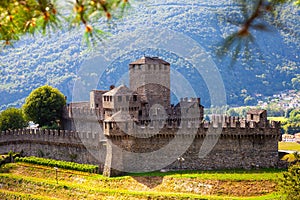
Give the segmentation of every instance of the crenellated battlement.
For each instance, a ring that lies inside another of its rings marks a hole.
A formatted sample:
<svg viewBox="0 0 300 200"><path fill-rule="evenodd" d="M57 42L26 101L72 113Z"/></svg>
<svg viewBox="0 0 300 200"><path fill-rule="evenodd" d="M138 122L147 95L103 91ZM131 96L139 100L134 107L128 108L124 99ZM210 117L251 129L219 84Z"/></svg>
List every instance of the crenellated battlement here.
<svg viewBox="0 0 300 200"><path fill-rule="evenodd" d="M2 131L0 134L0 144L2 143L17 142L28 142L49 143L69 145L82 145L82 143L94 143L98 141L99 135L100 134L88 132L79 132L63 130L55 130L33 129L19 129L17 130L12 130Z"/></svg>
<svg viewBox="0 0 300 200"><path fill-rule="evenodd" d="M81 107L83 108L73 107L66 107L64 112L63 114L63 118L68 119L78 119L95 120L103 120L103 109L99 108L87 108Z"/></svg>
<svg viewBox="0 0 300 200"><path fill-rule="evenodd" d="M142 136L146 137L154 135L164 135L162 136L170 135L172 136L178 134L203 136L207 135L208 131L215 132L221 128L222 128L220 135L240 136L245 135L249 136L254 135L263 135L268 136L272 135L276 137L280 135L280 123L274 121L268 122L263 125L259 122L249 121L237 117L213 116L211 122L206 122L206 121L199 123L198 120L183 119L179 120L153 120L150 122L145 124L141 124L133 121L129 122L119 122L112 125L107 125L106 130L104 126L104 134L109 137L130 135L139 137ZM80 132L65 130L55 130L33 129L20 129L18 130L12 130L2 131L0 135L0 143L5 143L15 141L25 141L46 142L50 142L62 144L81 144L84 142L96 143L99 139L101 133L91 132Z"/></svg>
<svg viewBox="0 0 300 200"><path fill-rule="evenodd" d="M192 97L189 98L187 97L183 98L180 98L180 103L183 102L187 102L196 103L200 104L201 102L200 103L200 98L196 98Z"/></svg>
<svg viewBox="0 0 300 200"><path fill-rule="evenodd" d="M21 152L25 156L34 156L50 158L60 160L71 161L80 163L84 163L95 164L99 165L98 157L102 155L103 157L105 154L105 150L99 139L99 134L92 133L88 132L80 132L61 130L53 130L31 129L20 129L18 130L12 130L4 131L0 132L0 154L4 154L10 151L17 152Z"/></svg>
<svg viewBox="0 0 300 200"><path fill-rule="evenodd" d="M125 136L129 135L139 137L143 137L145 138L152 135L169 135L173 136L177 134L192 135L205 136L209 132L215 132L223 136L228 135L233 136L249 136L253 135L270 136L279 137L280 133L280 123L278 122L272 121L262 125L260 122L248 121L234 117L212 117L216 121L206 122L206 121L199 123L199 120L183 120L185 119L177 120L152 120L151 122L147 123L140 124L133 121L129 122L117 122L109 124L108 122L104 128L104 134L109 137L120 136Z"/></svg>

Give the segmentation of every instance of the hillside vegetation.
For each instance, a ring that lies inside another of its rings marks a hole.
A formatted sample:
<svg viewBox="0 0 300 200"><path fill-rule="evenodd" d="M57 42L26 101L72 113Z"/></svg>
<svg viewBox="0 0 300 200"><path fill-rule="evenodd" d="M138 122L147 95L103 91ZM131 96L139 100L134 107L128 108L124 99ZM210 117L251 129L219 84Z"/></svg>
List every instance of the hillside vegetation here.
<svg viewBox="0 0 300 200"><path fill-rule="evenodd" d="M99 22L100 28L103 24L103 30L111 33L110 37L90 52L82 42L82 30L74 30L70 32L65 29L56 32L44 37L38 34L34 37L25 36L11 48L5 49L0 52L0 110L10 106L19 106L24 102L24 98L35 88L47 84L58 88L68 97L68 101L72 101L73 83L83 75L90 78L96 77L98 88L107 89L111 84L116 84L127 71L128 63L144 55L161 57L172 64L172 68L184 76L190 83L198 96L202 97L202 102L207 108L210 104L209 92L200 74L196 72L191 63L176 52L181 50L174 49L170 50L155 48L150 34L144 49L136 49L135 44L143 42L135 39L144 29L149 28L155 30L170 30L193 40L207 53L207 57L216 64L223 79L226 90L228 104L232 105L255 104L256 94L269 95L297 86L297 74L300 74L299 66L300 24L299 7L283 5L278 12L276 19L264 19L269 31L251 31L255 39L249 46L249 52L241 52L232 66L231 54L221 58L216 55L216 49L220 47L225 37L235 31L238 27L229 23L230 19L237 19L241 16L240 7L224 0L220 1L202 1L196 4L194 0L182 1L169 0L163 3L152 0L134 2L131 9L122 20L112 21L111 28L107 28L106 22ZM82 72L82 68L86 60L99 54L103 55L107 64L103 62L88 62L96 70L104 69L103 74L99 75L93 71ZM122 43L124 39L129 42L124 46L131 46L130 52L114 44ZM89 96L89 90L81 98L76 100L86 100ZM245 54L250 55L246 60ZM89 87L94 89L96 85ZM111 60L107 60L109 56Z"/></svg>
<svg viewBox="0 0 300 200"><path fill-rule="evenodd" d="M114 178L106 178L100 175L69 170L58 169L57 180L54 168L37 165L22 163L10 163L1 168L0 179L0 199L13 199L17 198L26 199L126 199L267 199L280 199L280 195L277 192L277 180L281 175L283 171L277 170L226 171L208 172L203 171L185 172L179 174L175 172L163 173L146 173Z"/></svg>

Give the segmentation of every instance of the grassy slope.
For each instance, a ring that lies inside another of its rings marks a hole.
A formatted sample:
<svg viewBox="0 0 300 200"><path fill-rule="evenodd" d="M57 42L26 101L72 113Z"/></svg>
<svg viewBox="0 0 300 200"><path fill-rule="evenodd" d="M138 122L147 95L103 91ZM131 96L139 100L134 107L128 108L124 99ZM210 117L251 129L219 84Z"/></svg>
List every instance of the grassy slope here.
<svg viewBox="0 0 300 200"><path fill-rule="evenodd" d="M289 118L281 117L268 117L268 120L273 121L278 121L282 123L287 121L288 119Z"/></svg>
<svg viewBox="0 0 300 200"><path fill-rule="evenodd" d="M185 172L181 175L174 172L170 173L146 173L114 178L107 178L100 175L68 170L59 169L58 176L58 183L56 183L55 174L53 168L29 164L19 163L7 165L12 167L8 173L0 173L0 199L12 199L16 198L25 199L124 199L188 199L192 198L203 199L269 199L280 198L276 193L276 181L281 174L281 170L237 171L199 172Z"/></svg>
<svg viewBox="0 0 300 200"><path fill-rule="evenodd" d="M278 148L280 149L278 150L286 150L295 151L299 151L300 153L300 144L299 144L295 142L279 142Z"/></svg>

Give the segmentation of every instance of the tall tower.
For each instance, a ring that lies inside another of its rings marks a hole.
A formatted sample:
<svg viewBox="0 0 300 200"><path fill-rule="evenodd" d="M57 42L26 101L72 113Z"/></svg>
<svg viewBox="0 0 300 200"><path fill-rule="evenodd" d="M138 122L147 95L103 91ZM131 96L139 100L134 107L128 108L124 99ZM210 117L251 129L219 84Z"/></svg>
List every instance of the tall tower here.
<svg viewBox="0 0 300 200"><path fill-rule="evenodd" d="M166 109L170 106L170 63L156 57L142 57L142 58L133 62L129 64L129 69L130 89L137 92L140 96L143 103L144 101L150 107L155 104L159 104Z"/></svg>

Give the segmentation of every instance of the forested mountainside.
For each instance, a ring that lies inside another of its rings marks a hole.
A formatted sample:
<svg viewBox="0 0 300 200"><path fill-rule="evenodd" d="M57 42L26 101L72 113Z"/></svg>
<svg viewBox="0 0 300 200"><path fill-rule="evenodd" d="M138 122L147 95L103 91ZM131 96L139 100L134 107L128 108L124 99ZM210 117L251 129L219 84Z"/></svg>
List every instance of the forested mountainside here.
<svg viewBox="0 0 300 200"><path fill-rule="evenodd" d="M98 76L98 89L108 89L110 85L121 83L120 79L128 70L128 63L145 55L150 56L158 56L171 63L173 69L182 75L191 85L206 107L210 106L209 93L201 74L197 73L192 63L177 53L179 50L155 48L152 40L153 32L170 32L170 34L178 34L182 41L182 48L189 48L185 38L193 41L206 52L210 60L214 62L220 72L226 89L227 103L231 105L237 105L254 104L258 95L268 96L284 90L298 87L300 79L300 12L299 8L289 5L283 5L275 19L268 17L256 23L264 23L268 29L263 31L251 30L254 39L249 46L249 51L244 51L242 47L236 61L232 62L231 55L220 57L216 55L216 49L221 45L225 37L238 30L238 26L228 22L234 20L243 20L239 6L231 1L210 1L176 0L159 1L153 0L133 2L131 8L122 19L114 20L111 24L101 21L96 25L111 34L96 46L89 50L83 42L82 34L83 29L69 31L65 29L57 31L45 36L37 35L33 37L25 36L12 47L0 51L0 110L10 106L19 106L24 102L24 98L34 89L42 85L48 84L61 90L67 96L68 101L72 101L74 82L82 76L81 72L90 62L84 62L101 53L102 57L109 54L110 59L106 62L93 62L94 68L105 69L101 74L85 72L85 76ZM143 49L134 46L138 41L139 35L144 29L145 35L152 30ZM85 95L81 95L81 99L74 100L88 100L90 91L86 91ZM130 51L126 48L118 48L118 44L129 46ZM162 35L170 43L166 35ZM176 77L170 81L176 82ZM194 48L195 43L189 47Z"/></svg>

